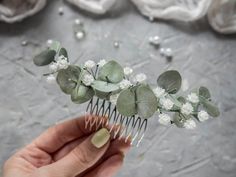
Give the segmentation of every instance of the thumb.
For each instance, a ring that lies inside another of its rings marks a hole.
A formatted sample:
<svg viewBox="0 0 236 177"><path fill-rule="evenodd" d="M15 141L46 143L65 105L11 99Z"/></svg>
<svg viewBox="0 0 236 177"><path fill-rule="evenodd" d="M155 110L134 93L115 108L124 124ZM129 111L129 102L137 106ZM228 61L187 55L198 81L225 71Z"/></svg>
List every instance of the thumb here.
<svg viewBox="0 0 236 177"><path fill-rule="evenodd" d="M61 177L67 176L69 177L76 176L92 166L103 156L107 149L109 145L110 141L110 135L109 131L105 128L103 128L98 131L86 139L66 156L60 160L48 166L49 174L51 170L52 172L55 176L63 176ZM55 175L56 172L59 175Z"/></svg>

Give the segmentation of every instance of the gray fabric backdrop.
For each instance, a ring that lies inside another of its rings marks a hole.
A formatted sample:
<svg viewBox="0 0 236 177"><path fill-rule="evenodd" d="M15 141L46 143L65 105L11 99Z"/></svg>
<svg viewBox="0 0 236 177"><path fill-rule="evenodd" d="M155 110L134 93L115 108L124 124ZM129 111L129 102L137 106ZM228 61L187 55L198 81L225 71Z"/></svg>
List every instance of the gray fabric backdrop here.
<svg viewBox="0 0 236 177"><path fill-rule="evenodd" d="M56 85L48 85L40 75L46 70L34 66L32 62L32 56L39 51L45 41L50 38L60 40L68 49L71 62L83 62L89 59L98 60L102 58L116 59L124 65L129 65L135 68L135 72L143 72L148 75L150 83L155 84L156 77L163 71L171 68L178 69L191 86L190 89L201 85L205 85L212 90L212 95L219 104L222 113L220 118L198 125L197 129L190 131L173 127L167 128L159 125L157 119L153 118L150 122L148 134L141 147L132 149L127 158L124 167L117 176L123 177L127 176L146 177L189 177L236 177L236 171L236 77L236 36L225 36L217 34L209 28L205 19L190 24L178 23L170 23L158 21L152 23L140 15L132 4L125 0L118 2L110 13L100 17L96 17L71 6L60 1L52 0L43 11L21 23L9 25L0 22L0 165L4 162L13 152L30 141L55 122L83 114L84 105L80 106L71 103L69 98L61 92ZM172 48L174 52L173 62L167 63L165 58L161 57L159 51L148 44L148 36L158 35L163 39L162 46ZM76 40L73 34L72 25L76 17L84 21L87 34L86 39L82 41ZM59 6L64 6L65 13L62 17L57 14ZM113 41L120 41L120 48L114 48ZM24 47L20 43L25 40L29 41L28 45Z"/></svg>

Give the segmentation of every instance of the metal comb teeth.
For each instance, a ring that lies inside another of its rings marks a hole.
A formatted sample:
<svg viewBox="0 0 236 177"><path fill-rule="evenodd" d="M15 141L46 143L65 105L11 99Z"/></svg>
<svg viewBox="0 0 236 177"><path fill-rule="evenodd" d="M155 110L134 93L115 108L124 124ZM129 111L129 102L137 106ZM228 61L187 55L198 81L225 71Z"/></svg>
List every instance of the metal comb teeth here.
<svg viewBox="0 0 236 177"><path fill-rule="evenodd" d="M107 118L107 121L98 117L94 117L92 120L90 116L86 116L85 122L85 126L86 130L87 128L91 129L95 127L97 131L99 127L111 126L110 131L111 133L113 130L112 138L117 139L125 138L125 141L131 140L131 145L134 146L138 147L144 137L147 127L147 119L144 119L138 116L131 116L129 117L121 115L117 110L116 106L113 106L109 101L97 98L92 98L88 104L86 110L87 113L91 115L95 115L105 117Z"/></svg>

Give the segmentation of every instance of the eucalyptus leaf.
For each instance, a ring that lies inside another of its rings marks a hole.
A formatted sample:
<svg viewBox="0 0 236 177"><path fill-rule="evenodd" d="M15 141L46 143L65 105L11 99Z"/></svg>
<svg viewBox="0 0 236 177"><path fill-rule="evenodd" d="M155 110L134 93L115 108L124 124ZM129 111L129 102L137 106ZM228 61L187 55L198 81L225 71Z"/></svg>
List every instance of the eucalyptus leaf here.
<svg viewBox="0 0 236 177"><path fill-rule="evenodd" d="M100 92L102 91L95 90L95 94L98 98L102 99L109 100L110 92L109 93L105 92Z"/></svg>
<svg viewBox="0 0 236 177"><path fill-rule="evenodd" d="M116 84L106 82L97 80L93 82L91 86L96 90L100 91L101 92L107 92L105 93L116 91L119 89L119 86Z"/></svg>
<svg viewBox="0 0 236 177"><path fill-rule="evenodd" d="M33 60L34 64L38 66L44 66L50 64L53 60L54 62L54 56L55 58L56 52L54 50L50 50L48 49L44 51L35 56Z"/></svg>
<svg viewBox="0 0 236 177"><path fill-rule="evenodd" d="M117 105L116 105L118 110L121 115L126 116L132 116L136 114L137 113L136 104L135 96L135 92L129 89L125 89L127 90L123 90L120 94L117 100Z"/></svg>
<svg viewBox="0 0 236 177"><path fill-rule="evenodd" d="M209 115L213 117L218 117L220 114L220 112L217 106L213 105L211 102L206 99L205 99L200 102L204 105L203 106L206 110Z"/></svg>
<svg viewBox="0 0 236 177"><path fill-rule="evenodd" d="M186 99L182 96L178 97L177 99L180 103L185 104L186 103Z"/></svg>
<svg viewBox="0 0 236 177"><path fill-rule="evenodd" d="M68 60L68 54L66 49L65 48L61 48L59 52L59 56L63 56L67 58Z"/></svg>
<svg viewBox="0 0 236 177"><path fill-rule="evenodd" d="M184 126L185 119L184 118L183 114L182 114L178 112L176 113L175 113L173 117L173 121L176 126L180 128L183 128Z"/></svg>
<svg viewBox="0 0 236 177"><path fill-rule="evenodd" d="M62 91L67 94L71 94L72 92L76 87L78 83L77 84L81 71L81 70L78 66L74 66L70 65L67 69L63 69L59 70L57 77L57 82L59 85Z"/></svg>
<svg viewBox="0 0 236 177"><path fill-rule="evenodd" d="M112 83L118 83L123 80L124 76L124 72L122 66L115 61L112 60L112 61L107 62L99 71L98 75L98 79L104 81L106 81Z"/></svg>
<svg viewBox="0 0 236 177"><path fill-rule="evenodd" d="M94 90L90 87L85 86L81 84L78 88L76 87L71 93L71 99L74 103L79 104L86 102L91 99L94 95Z"/></svg>
<svg viewBox="0 0 236 177"><path fill-rule="evenodd" d="M158 104L157 99L155 95L152 90L151 90L149 86L144 85L140 85L136 90L137 104L137 110L139 115L143 118L149 118L156 112Z"/></svg>
<svg viewBox="0 0 236 177"><path fill-rule="evenodd" d="M199 88L199 96L206 98L206 99L210 99L211 97L210 91L205 87L204 88L203 86Z"/></svg>
<svg viewBox="0 0 236 177"><path fill-rule="evenodd" d="M174 94L178 92L181 86L182 80L181 76L179 72L175 70L170 70L168 71L167 71L163 73L159 76L157 80L157 84L167 92L170 94Z"/></svg>

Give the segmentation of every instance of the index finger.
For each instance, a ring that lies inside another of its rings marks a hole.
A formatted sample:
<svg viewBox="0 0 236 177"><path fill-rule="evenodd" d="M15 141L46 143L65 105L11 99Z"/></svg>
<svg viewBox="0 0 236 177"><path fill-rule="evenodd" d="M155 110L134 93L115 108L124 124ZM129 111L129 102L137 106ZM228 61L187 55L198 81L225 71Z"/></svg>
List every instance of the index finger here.
<svg viewBox="0 0 236 177"><path fill-rule="evenodd" d="M93 126L93 128L89 129L85 127L86 122L85 120L89 118L91 120L89 121L94 120L99 118L103 119L107 119L106 118L89 115L86 115L81 117L63 122L51 127L32 142L30 145L38 148L48 153L52 153L57 151L58 150L66 144L74 140L90 134L94 132L94 130L95 132L97 127Z"/></svg>

